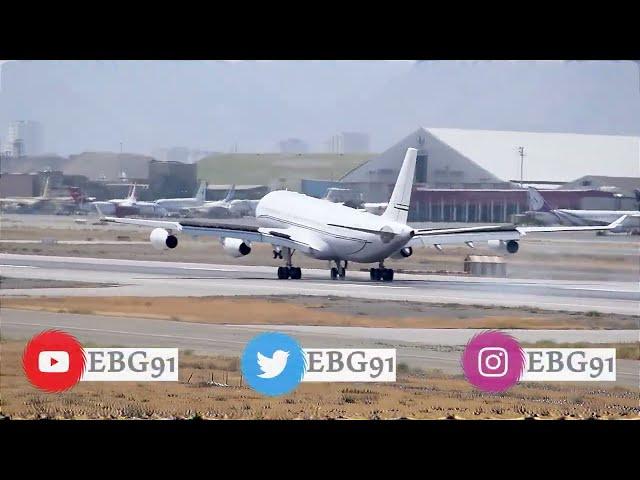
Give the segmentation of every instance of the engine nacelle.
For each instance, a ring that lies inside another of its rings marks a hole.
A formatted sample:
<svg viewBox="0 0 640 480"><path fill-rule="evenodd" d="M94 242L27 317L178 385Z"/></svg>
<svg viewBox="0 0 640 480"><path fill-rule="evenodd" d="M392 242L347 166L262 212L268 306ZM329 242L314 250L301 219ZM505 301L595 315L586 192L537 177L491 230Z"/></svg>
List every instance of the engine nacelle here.
<svg viewBox="0 0 640 480"><path fill-rule="evenodd" d="M515 254L519 249L519 243L515 240L510 240L506 241L500 240L488 240L488 245L491 249L499 251L505 251L511 254Z"/></svg>
<svg viewBox="0 0 640 480"><path fill-rule="evenodd" d="M223 238L221 241L224 251L229 255L236 258L248 255L251 251L250 244L240 239L232 238Z"/></svg>
<svg viewBox="0 0 640 480"><path fill-rule="evenodd" d="M156 228L151 232L150 237L150 241L152 245L155 249L160 250L172 249L176 247L178 243L178 240L176 236L172 235L166 230L162 228Z"/></svg>
<svg viewBox="0 0 640 480"><path fill-rule="evenodd" d="M412 247L404 247L397 252L393 254L392 254L390 258L397 259L407 258L411 256L413 252L413 251Z"/></svg>

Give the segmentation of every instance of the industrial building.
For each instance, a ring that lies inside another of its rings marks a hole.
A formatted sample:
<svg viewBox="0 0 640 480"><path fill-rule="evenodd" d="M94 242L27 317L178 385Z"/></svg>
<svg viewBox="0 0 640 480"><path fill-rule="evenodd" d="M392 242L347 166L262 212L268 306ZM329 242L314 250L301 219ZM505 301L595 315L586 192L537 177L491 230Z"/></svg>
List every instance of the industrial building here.
<svg viewBox="0 0 640 480"><path fill-rule="evenodd" d="M197 164L188 164L177 162L165 162L154 160L150 160L148 168L149 198L170 198L189 197L193 195L197 187Z"/></svg>
<svg viewBox="0 0 640 480"><path fill-rule="evenodd" d="M300 139L296 138L289 138L279 142L278 146L281 153L288 153L286 154L295 153L304 153L308 152L308 144L304 141Z"/></svg>
<svg viewBox="0 0 640 480"><path fill-rule="evenodd" d="M414 190L409 218L413 221L506 222L514 215L528 210L527 192L519 185L553 183L562 187L543 192L550 203L557 208L592 209L614 209L637 208L637 202L633 190L640 187L640 138L631 136L591 135L427 128L420 127L382 153L366 161L345 174L339 182L323 180L302 180L303 193L322 197L330 187L347 187L361 193L365 202L386 202L389 198L407 148L418 148ZM621 182L625 185L611 188Z"/></svg>
<svg viewBox="0 0 640 480"><path fill-rule="evenodd" d="M17 158L29 155L41 155L43 148L43 127L39 122L29 120L13 121L9 126L6 138L2 146L2 150L5 155L12 157Z"/></svg>
<svg viewBox="0 0 640 480"><path fill-rule="evenodd" d="M39 189L38 176L37 174L18 173L2 173L0 176L0 197L21 197L38 196L42 193Z"/></svg>
<svg viewBox="0 0 640 480"><path fill-rule="evenodd" d="M252 200L259 200L269 192L269 187L265 185L235 185L235 191L233 199ZM214 201L224 199L228 193L232 185L228 184L218 185L213 185L207 185L206 200Z"/></svg>
<svg viewBox="0 0 640 480"><path fill-rule="evenodd" d="M360 154L369 152L370 139L368 134L360 132L342 132L333 136L326 142L327 150L332 153L341 154Z"/></svg>

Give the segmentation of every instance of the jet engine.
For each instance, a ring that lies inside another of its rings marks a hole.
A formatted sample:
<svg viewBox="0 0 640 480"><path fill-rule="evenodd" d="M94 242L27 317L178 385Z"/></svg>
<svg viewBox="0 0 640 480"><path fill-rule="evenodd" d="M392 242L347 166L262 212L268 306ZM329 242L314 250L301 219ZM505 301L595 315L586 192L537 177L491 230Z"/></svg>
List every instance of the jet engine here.
<svg viewBox="0 0 640 480"><path fill-rule="evenodd" d="M150 241L152 245L155 249L160 250L172 249L176 247L178 243L178 240L176 236L172 235L166 230L162 228L155 228L150 235Z"/></svg>
<svg viewBox="0 0 640 480"><path fill-rule="evenodd" d="M397 252L391 255L391 258L396 259L408 258L412 255L413 251L412 247L404 247Z"/></svg>
<svg viewBox="0 0 640 480"><path fill-rule="evenodd" d="M511 254L515 254L519 249L519 243L515 240L510 240L506 241L500 240L488 240L488 245L491 249L499 251L505 251Z"/></svg>
<svg viewBox="0 0 640 480"><path fill-rule="evenodd" d="M232 257L236 258L248 255L251 251L250 244L240 239L234 238L223 238L221 241L224 251Z"/></svg>

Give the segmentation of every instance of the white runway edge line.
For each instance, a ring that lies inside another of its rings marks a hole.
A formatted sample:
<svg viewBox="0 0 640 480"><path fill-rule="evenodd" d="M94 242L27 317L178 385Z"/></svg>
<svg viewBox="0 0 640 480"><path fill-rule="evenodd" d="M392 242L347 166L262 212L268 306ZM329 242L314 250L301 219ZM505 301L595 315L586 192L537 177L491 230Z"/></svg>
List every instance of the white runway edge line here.
<svg viewBox="0 0 640 480"><path fill-rule="evenodd" d="M198 337L190 337L186 336L162 334L144 333L116 330L97 329L82 327L76 327L64 325L57 325L34 323L24 323L2 322L3 325L24 326L31 326L53 328L64 330L69 330L82 331L106 334L117 334L129 336L151 337L158 338L201 341L212 343L226 343L243 345L247 343L243 341L223 340Z"/></svg>
<svg viewBox="0 0 640 480"><path fill-rule="evenodd" d="M22 268L29 268L34 269L41 268L36 266L22 265L16 265L0 264L0 267Z"/></svg>

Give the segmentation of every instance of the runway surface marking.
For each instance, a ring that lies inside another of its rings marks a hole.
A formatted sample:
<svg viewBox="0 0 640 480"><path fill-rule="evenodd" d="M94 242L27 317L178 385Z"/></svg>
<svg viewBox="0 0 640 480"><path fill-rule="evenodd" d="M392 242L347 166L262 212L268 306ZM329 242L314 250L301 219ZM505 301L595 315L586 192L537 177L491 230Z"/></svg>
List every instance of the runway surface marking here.
<svg viewBox="0 0 640 480"><path fill-rule="evenodd" d="M201 338L203 337L189 337L177 335L170 335L150 333L143 333L118 330L98 329L83 327L77 327L65 325L58 325L22 322L23 323L7 322L2 322L3 325L24 326L29 326L55 328L67 330L71 330L109 334L115 334L148 337L173 339L186 340L204 341L212 343L227 343L245 345L246 342L228 340Z"/></svg>
<svg viewBox="0 0 640 480"><path fill-rule="evenodd" d="M34 269L39 268L41 267L26 265L14 265L4 264L0 264L0 267L4 267L21 268L29 268Z"/></svg>
<svg viewBox="0 0 640 480"><path fill-rule="evenodd" d="M541 308L553 310L592 311L633 315L640 313L640 284L636 282L616 282L572 281L467 277L459 276L421 275L398 273L393 285L368 281L367 272L353 271L350 278L340 281L325 280L326 270L306 269L301 280L278 280L271 276L276 267L258 266L238 266L169 262L30 255L0 254L0 260L10 261L2 267L16 277L97 282L120 283L121 287L94 289L46 288L3 291L4 296L62 295L185 296L307 295L330 295L367 299L409 301L428 303L453 303L514 308ZM190 274L186 272L203 272Z"/></svg>

